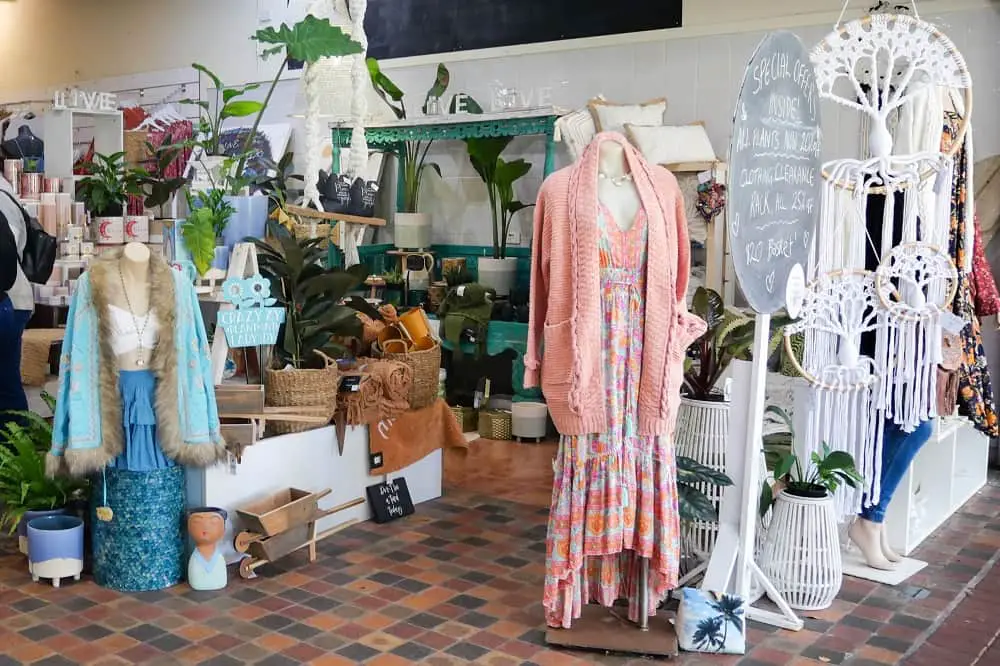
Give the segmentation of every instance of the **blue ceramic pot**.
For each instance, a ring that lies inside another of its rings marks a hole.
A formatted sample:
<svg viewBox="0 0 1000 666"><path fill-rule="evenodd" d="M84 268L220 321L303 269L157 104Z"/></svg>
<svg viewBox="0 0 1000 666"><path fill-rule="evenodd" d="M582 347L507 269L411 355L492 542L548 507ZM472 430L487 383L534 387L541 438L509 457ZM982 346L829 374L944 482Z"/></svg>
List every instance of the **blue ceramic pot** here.
<svg viewBox="0 0 1000 666"><path fill-rule="evenodd" d="M52 579L53 587L59 587L61 578L72 577L78 581L83 570L84 556L84 523L80 518L67 515L51 515L32 519L28 524L29 570L34 581L44 578Z"/></svg>
<svg viewBox="0 0 1000 666"><path fill-rule="evenodd" d="M28 524L32 519L48 516L63 515L68 512L65 508L50 510L30 510L25 512L18 524L17 531L20 552L26 556L28 553Z"/></svg>
<svg viewBox="0 0 1000 666"><path fill-rule="evenodd" d="M235 210L223 232L223 244L230 249L247 237L261 239L265 238L268 209L268 198L264 196L226 196L225 199Z"/></svg>

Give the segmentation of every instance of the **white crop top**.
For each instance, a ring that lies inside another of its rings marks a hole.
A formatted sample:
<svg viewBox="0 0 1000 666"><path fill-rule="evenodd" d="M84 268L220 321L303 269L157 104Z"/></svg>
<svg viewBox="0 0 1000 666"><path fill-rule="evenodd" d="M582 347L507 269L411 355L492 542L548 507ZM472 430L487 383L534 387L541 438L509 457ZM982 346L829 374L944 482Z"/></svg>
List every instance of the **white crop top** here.
<svg viewBox="0 0 1000 666"><path fill-rule="evenodd" d="M116 356L121 356L136 351L140 346L139 332L136 326L142 327L146 317L134 317L128 311L114 305L109 304L113 335L111 342L112 348ZM152 350L155 346L158 339L159 322L154 312L150 311L142 333L141 347L145 350Z"/></svg>

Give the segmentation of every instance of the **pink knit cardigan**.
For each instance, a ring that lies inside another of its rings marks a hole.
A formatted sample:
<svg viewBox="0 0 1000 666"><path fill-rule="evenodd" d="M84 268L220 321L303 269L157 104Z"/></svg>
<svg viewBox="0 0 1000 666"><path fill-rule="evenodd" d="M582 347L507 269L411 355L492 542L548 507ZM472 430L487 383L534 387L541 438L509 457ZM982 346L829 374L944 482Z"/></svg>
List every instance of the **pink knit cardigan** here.
<svg viewBox="0 0 1000 666"><path fill-rule="evenodd" d="M705 322L688 312L685 300L690 270L690 249L682 196L674 176L664 168L650 165L619 133L602 133L590 144L578 162L551 175L542 185L535 210L532 252L529 332L525 360L525 387L541 386L556 426L563 435L602 433L607 429L606 403L602 361L600 280L597 219L598 205L597 192L599 145L606 140L623 145L627 162L645 212L648 226L644 337L638 413L640 435L671 435L676 420L686 347L706 330Z"/></svg>

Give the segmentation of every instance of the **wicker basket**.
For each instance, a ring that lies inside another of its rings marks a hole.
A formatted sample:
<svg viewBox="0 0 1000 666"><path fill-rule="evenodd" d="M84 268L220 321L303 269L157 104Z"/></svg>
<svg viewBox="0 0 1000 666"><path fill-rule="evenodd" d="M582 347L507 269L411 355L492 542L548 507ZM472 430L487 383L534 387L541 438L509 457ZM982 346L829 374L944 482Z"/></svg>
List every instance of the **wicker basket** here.
<svg viewBox="0 0 1000 666"><path fill-rule="evenodd" d="M297 220L294 224L294 232L296 239L300 241L315 238L321 238L320 248L327 249L331 240L335 243L340 235L336 233L337 225L319 221L314 224L297 216Z"/></svg>
<svg viewBox="0 0 1000 666"><path fill-rule="evenodd" d="M431 349L420 351L414 351L403 353L390 353L380 352L381 358L403 362L410 366L412 373L412 382L409 397L410 409L419 409L429 406L437 399L439 376L439 372L441 365L441 348L438 342Z"/></svg>
<svg viewBox="0 0 1000 666"><path fill-rule="evenodd" d="M331 419L336 411L340 379L340 374L336 362L321 352L317 351L324 359L326 367L322 369L292 369L278 370L268 369L265 373L265 404L274 407L325 407ZM284 434L301 432L321 427L314 424L282 421L268 419L268 426L276 434Z"/></svg>
<svg viewBox="0 0 1000 666"><path fill-rule="evenodd" d="M457 421L463 433L476 431L478 426L478 413L473 407L451 406L450 409Z"/></svg>
<svg viewBox="0 0 1000 666"><path fill-rule="evenodd" d="M21 367L20 371L22 384L26 386L37 387L44 385L50 373L50 355L53 343L63 339L65 333L65 329L28 329L23 333L21 355Z"/></svg>
<svg viewBox="0 0 1000 666"><path fill-rule="evenodd" d="M478 418L478 431L481 437L488 439L506 441L512 439L512 413L507 410L480 410Z"/></svg>

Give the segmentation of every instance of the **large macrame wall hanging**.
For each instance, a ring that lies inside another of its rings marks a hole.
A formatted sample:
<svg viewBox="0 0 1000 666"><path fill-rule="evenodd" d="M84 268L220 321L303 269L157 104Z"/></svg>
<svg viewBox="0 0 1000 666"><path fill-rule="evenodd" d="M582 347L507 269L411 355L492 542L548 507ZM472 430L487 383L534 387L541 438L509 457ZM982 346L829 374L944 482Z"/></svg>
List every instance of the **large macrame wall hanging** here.
<svg viewBox="0 0 1000 666"><path fill-rule="evenodd" d="M913 101L944 88L963 90L965 110L971 109L971 78L962 56L947 37L915 15L877 14L839 25L814 48L811 55L821 96L862 114L867 131L865 156L828 161L823 168L824 190L811 270L817 278L803 307L803 317L785 332L805 334L803 372L814 394L812 420L803 444L808 451L818 450L823 442L853 453L867 482L863 492L845 493L840 505L847 515L859 508L862 494L872 503L878 502L883 420L888 417L907 431L934 414L936 379L933 365L940 359L940 308L955 283L935 248L948 246L953 151L928 150L898 151L890 127L891 119ZM869 203L874 195L882 195L881 237L874 239L868 233ZM875 361L855 360L862 332L875 335ZM879 277L865 271L868 251L874 250L880 264ZM862 435L853 446L845 439ZM892 251L901 241L905 249Z"/></svg>
<svg viewBox="0 0 1000 666"><path fill-rule="evenodd" d="M854 457L858 470L864 477L876 481L873 488L844 489L836 495L840 516L855 515L861 507L864 491L868 490L877 500L879 479L881 474L881 428L878 423L873 397L878 385L878 378L873 360L860 354L861 338L878 327L878 301L873 273L862 270L822 273L808 286L798 320L784 328L784 343L790 361L806 382L809 396L805 431L799 442L806 459L826 445L832 450L846 451ZM804 352L800 363L792 347L794 336L804 335Z"/></svg>

